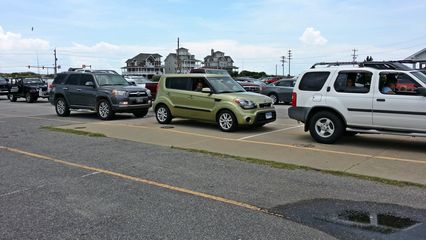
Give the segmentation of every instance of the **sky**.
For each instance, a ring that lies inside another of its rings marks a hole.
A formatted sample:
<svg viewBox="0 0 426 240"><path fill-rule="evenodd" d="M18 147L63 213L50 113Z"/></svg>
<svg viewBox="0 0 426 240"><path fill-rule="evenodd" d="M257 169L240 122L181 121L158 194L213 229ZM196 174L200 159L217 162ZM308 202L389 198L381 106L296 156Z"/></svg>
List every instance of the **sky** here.
<svg viewBox="0 0 426 240"><path fill-rule="evenodd" d="M177 39L179 36L181 46L187 48L198 59L202 60L214 49L232 57L239 70L264 71L270 74L282 74L283 70L280 60L281 56L288 56L288 50L292 50L291 74L296 75L305 70L315 63L325 61L351 61L354 48L359 60L363 60L368 56L373 56L374 60L395 60L405 58L426 47L426 0L339 0L203 0L157 0L153 1L63 0L32 1L16 0L0 0L0 72L17 72L29 70L25 66L53 66L53 50L57 48L58 62L64 71L70 67L79 67L84 64L97 69L113 69L121 72L126 60L140 53L158 53L163 56L162 61L170 53L175 52ZM283 72L287 75L289 70L287 61ZM43 74L48 70L40 70Z"/></svg>

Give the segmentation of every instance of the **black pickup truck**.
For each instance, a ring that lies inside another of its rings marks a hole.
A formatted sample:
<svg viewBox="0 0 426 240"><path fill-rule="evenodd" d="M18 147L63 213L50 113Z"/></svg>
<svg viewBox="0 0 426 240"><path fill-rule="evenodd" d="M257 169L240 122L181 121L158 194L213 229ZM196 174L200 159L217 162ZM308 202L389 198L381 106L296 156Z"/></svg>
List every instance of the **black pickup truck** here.
<svg viewBox="0 0 426 240"><path fill-rule="evenodd" d="M19 98L25 98L28 103L32 103L37 101L38 98L48 98L47 84L41 79L39 78L25 78L21 79L18 79L13 82L10 88L9 95L9 97L10 101L15 102Z"/></svg>

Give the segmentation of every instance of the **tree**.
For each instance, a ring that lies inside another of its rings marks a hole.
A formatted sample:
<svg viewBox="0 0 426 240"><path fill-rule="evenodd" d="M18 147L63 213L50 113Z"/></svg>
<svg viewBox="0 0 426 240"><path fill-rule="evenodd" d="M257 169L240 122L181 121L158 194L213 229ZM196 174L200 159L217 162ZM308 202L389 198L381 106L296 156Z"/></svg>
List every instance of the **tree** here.
<svg viewBox="0 0 426 240"><path fill-rule="evenodd" d="M373 57L371 56L367 56L365 60L363 61L368 62L369 62L373 61Z"/></svg>

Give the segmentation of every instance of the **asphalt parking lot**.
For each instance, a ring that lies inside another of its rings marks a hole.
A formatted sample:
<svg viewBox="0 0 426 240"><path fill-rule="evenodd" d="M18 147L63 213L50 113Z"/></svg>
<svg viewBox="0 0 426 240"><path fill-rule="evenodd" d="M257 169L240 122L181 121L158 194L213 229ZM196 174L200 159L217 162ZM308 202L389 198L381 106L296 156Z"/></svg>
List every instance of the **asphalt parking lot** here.
<svg viewBox="0 0 426 240"><path fill-rule="evenodd" d="M97 119L83 119L83 123L71 123L63 128L76 129L105 134L110 137L166 146L170 146L195 150L200 150L237 156L294 164L324 170L337 171L415 183L426 184L426 138L383 135L370 135L362 134L352 137L346 137L336 144L332 145L327 145L316 143L309 134L303 131L303 126L287 116L288 105L277 105L277 121L258 129L244 129L231 133L223 133L213 124L209 124L183 119L174 119L170 125L161 125L157 123L153 112L143 119L137 119L122 115L113 121L91 121ZM60 120L80 121L82 114Z"/></svg>
<svg viewBox="0 0 426 240"><path fill-rule="evenodd" d="M424 235L420 226L426 222L424 189L416 187L400 187L348 177L335 176L315 171L280 169L237 161L228 158L170 148L171 145L197 146L215 146L234 145L223 150L244 146L249 153L252 143L242 141L256 141L256 146L262 146L260 141L270 135L289 133L301 141L310 139L308 135L304 136L299 126L285 118L285 106L278 106L280 121L262 129L247 129L231 134L223 134L214 126L183 120L174 121L171 129L164 129L155 122L152 113L145 119L136 119L129 115L118 115L116 120L105 122L99 121L94 113L82 112L73 113L70 118L60 118L55 115L53 107L45 101L33 104L0 100L0 120L2 135L0 146L0 239L201 239L363 239L367 238L386 239L391 236L324 222L314 222L309 217L320 219L336 214L331 212L336 205L340 209L372 209L385 212L391 211L420 222L409 231L396 232L392 236L408 239L420 239ZM106 135L115 134L110 138L95 138L45 130L42 126L68 127L91 131L107 128ZM313 151L308 149L286 147L285 143L276 146L285 149L290 157L298 151ZM264 157L273 152L264 145L260 151ZM345 140L340 145L349 145L353 140ZM391 142L408 141L398 137Z"/></svg>

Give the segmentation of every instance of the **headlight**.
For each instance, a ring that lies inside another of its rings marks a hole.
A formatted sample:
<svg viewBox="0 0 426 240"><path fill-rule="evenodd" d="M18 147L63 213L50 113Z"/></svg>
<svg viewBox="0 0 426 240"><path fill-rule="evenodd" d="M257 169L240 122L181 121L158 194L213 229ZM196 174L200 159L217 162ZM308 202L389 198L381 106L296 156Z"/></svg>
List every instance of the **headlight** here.
<svg viewBox="0 0 426 240"><path fill-rule="evenodd" d="M256 104L250 100L238 99L238 98L233 101L238 104L239 104L241 108L246 109L252 109L256 108Z"/></svg>
<svg viewBox="0 0 426 240"><path fill-rule="evenodd" d="M112 90L112 95L115 96L127 96L127 92L122 90L114 90L116 89Z"/></svg>

